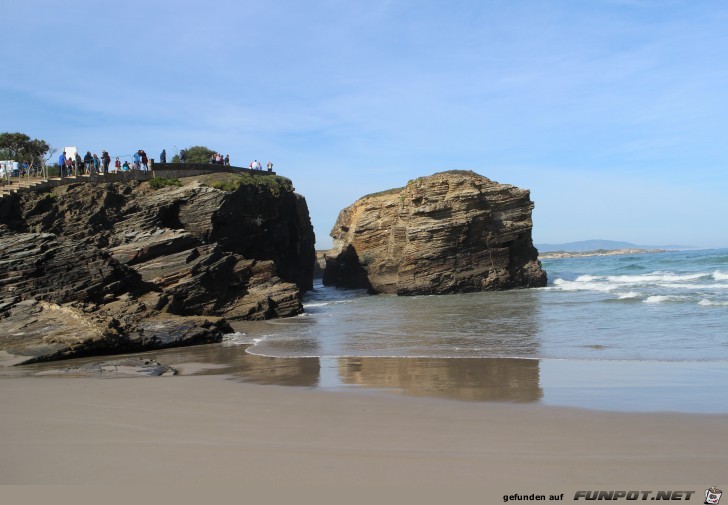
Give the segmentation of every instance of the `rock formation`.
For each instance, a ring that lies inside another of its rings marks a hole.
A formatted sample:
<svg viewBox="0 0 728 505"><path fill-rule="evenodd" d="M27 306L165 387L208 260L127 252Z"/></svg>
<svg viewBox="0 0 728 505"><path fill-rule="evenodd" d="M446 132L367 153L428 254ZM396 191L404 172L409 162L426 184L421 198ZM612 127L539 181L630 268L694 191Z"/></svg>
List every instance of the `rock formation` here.
<svg viewBox="0 0 728 505"><path fill-rule="evenodd" d="M186 179L155 190L150 183L76 184L54 188L52 192L15 194L0 199L0 361L16 363L92 354L114 353L218 341L231 330L225 319L261 319L290 316L302 312L301 293L312 288L314 237L304 198L294 193L290 181L278 176L217 174Z"/></svg>
<svg viewBox="0 0 728 505"><path fill-rule="evenodd" d="M324 284L348 288L364 288L373 293L394 293L402 295L437 294L545 286L546 280L531 239L533 203L529 191L498 183L469 171L448 171L410 181L406 187L366 196L341 211L331 233L335 247L327 253L327 261L323 279Z"/></svg>

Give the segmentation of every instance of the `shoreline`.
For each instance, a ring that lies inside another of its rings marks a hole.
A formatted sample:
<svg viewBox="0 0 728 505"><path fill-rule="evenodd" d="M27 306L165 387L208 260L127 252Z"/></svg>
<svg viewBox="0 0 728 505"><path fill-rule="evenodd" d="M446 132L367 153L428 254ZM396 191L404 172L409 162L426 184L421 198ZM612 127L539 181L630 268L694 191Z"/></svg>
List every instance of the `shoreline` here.
<svg viewBox="0 0 728 505"><path fill-rule="evenodd" d="M247 353L248 345L209 344L129 355L83 358L0 369L0 385L10 380L65 378L97 378L122 380L127 378L160 375L225 377L243 383L283 386L349 394L381 394L394 397L416 397L485 404L516 404L584 409L595 412L728 414L728 361L651 361L523 358L433 357L273 357Z"/></svg>
<svg viewBox="0 0 728 505"><path fill-rule="evenodd" d="M232 484L253 490L290 489L438 490L487 491L494 498L517 491L542 492L632 484L685 483L706 487L719 481L728 459L728 415L600 412L560 407L452 401L381 394L374 391L364 394L240 383L221 376L180 376L106 380L94 378L25 378L2 381L0 403L13 406L0 411L0 446L3 450L0 478L1 485L157 485L165 483Z"/></svg>

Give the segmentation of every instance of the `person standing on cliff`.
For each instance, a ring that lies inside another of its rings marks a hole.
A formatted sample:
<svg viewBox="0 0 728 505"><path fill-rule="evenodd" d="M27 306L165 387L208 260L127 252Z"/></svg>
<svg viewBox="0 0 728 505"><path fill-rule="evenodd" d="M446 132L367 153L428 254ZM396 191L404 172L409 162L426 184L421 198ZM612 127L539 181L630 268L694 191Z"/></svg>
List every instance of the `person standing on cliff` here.
<svg viewBox="0 0 728 505"><path fill-rule="evenodd" d="M91 151L87 151L86 155L84 156L83 163L80 165L83 167L84 171L83 173L87 175L92 175L93 163L93 157L90 152Z"/></svg>
<svg viewBox="0 0 728 505"><path fill-rule="evenodd" d="M273 164L270 160L267 165L267 168L268 172L272 172L273 170Z"/></svg>
<svg viewBox="0 0 728 505"><path fill-rule="evenodd" d="M93 169L93 157L89 150L84 157L84 164L83 164L85 171L84 173L88 175L92 175Z"/></svg>
<svg viewBox="0 0 728 505"><path fill-rule="evenodd" d="M103 172L105 176L109 171L109 167L111 159L109 154L106 150L102 150L102 156L101 161L102 159Z"/></svg>
<svg viewBox="0 0 728 505"><path fill-rule="evenodd" d="M165 164L167 163L166 158L166 149L163 149L160 155L160 163Z"/></svg>
<svg viewBox="0 0 728 505"><path fill-rule="evenodd" d="M230 161L229 154L226 154L225 158L224 159L224 165L226 166L230 166Z"/></svg>
<svg viewBox="0 0 728 505"><path fill-rule="evenodd" d="M186 163L187 153L188 152L184 149L182 149L179 153L179 159L182 164Z"/></svg>
<svg viewBox="0 0 728 505"><path fill-rule="evenodd" d="M66 154L64 150L63 153L59 156L58 160L59 170L59 175L62 179L63 178L66 170Z"/></svg>

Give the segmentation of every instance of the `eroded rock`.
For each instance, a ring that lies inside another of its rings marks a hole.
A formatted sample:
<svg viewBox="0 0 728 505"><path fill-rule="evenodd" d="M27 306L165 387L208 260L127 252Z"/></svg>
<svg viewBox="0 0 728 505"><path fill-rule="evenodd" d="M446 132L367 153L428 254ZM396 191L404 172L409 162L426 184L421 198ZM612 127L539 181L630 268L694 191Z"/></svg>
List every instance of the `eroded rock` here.
<svg viewBox="0 0 728 505"><path fill-rule="evenodd" d="M183 184L154 190L146 183L72 184L44 193L25 193L3 201L0 216L0 361L7 364L65 358L80 355L117 353L220 341L224 333L232 331L225 319L262 319L291 316L302 312L301 292L312 287L314 236L304 199L294 193L289 180L282 178L223 175L236 184L215 190L216 175L186 179Z"/></svg>
<svg viewBox="0 0 728 505"><path fill-rule="evenodd" d="M545 286L546 274L542 269L531 239L533 203L528 190L498 183L472 172L448 171L410 181L406 187L366 196L341 211L331 233L335 246L328 254L323 284L349 288L365 288L374 293L394 293L402 295L438 294Z"/></svg>

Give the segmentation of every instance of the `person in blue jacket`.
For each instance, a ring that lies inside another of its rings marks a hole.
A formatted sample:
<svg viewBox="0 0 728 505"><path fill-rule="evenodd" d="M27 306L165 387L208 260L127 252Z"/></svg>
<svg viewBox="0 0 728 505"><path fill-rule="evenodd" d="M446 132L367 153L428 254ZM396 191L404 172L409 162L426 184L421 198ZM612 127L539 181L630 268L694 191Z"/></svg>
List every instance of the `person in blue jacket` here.
<svg viewBox="0 0 728 505"><path fill-rule="evenodd" d="M66 160L66 154L64 150L63 153L59 156L58 161L60 176L62 178L63 178L65 174Z"/></svg>

